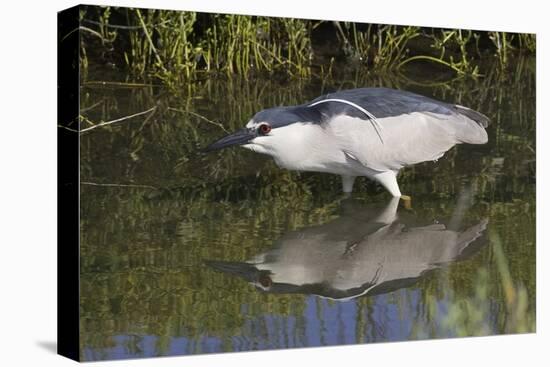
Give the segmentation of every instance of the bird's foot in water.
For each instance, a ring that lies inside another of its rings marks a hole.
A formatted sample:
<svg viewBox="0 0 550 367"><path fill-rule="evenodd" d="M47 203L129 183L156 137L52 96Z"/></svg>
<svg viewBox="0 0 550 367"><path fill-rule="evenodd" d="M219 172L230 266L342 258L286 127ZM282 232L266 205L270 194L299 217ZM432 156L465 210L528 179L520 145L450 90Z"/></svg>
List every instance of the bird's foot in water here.
<svg viewBox="0 0 550 367"><path fill-rule="evenodd" d="M401 195L400 198L403 202L404 208L408 210L412 210L412 200L411 196L407 195Z"/></svg>

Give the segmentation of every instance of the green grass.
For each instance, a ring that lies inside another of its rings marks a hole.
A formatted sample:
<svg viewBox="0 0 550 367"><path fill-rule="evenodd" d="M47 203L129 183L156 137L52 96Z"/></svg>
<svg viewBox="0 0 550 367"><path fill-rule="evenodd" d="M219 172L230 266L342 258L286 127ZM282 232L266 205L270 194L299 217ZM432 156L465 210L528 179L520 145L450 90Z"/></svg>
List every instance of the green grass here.
<svg viewBox="0 0 550 367"><path fill-rule="evenodd" d="M502 71L507 71L510 57L520 53L534 54L536 50L535 34L521 34L426 28L421 27L304 20L300 19L202 13L147 9L86 6L81 13L82 46L81 51L81 66L85 73L89 66L89 58L110 58L117 67L126 67L136 79L155 79L169 86L180 85L187 81L207 78L209 74L239 74L246 78L261 74L295 78L307 78L316 74L331 74L334 58L347 61L350 68L380 73L402 69L412 63L436 63L454 72L460 77L482 77L485 73L482 61L488 59L498 60Z"/></svg>

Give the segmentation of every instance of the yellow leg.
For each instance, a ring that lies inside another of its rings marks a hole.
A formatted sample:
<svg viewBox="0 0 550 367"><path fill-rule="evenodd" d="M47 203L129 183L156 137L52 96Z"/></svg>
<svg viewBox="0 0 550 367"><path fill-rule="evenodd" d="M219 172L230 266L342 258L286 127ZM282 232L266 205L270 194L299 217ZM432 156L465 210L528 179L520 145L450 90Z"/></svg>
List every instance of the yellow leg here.
<svg viewBox="0 0 550 367"><path fill-rule="evenodd" d="M400 197L403 201L404 207L405 209L410 210L412 209L412 200L410 196L408 195L401 195L401 197Z"/></svg>

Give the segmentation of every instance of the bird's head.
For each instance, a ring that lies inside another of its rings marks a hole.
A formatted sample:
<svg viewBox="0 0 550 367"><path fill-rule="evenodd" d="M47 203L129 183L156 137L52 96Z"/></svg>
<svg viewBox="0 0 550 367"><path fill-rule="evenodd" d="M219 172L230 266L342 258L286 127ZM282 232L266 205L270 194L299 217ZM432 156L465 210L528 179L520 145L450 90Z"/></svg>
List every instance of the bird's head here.
<svg viewBox="0 0 550 367"><path fill-rule="evenodd" d="M260 270L255 265L244 262L216 261L218 260L205 260L205 264L211 268L221 272L239 277L245 280L260 290L269 292L274 284L272 279L273 275L269 270Z"/></svg>
<svg viewBox="0 0 550 367"><path fill-rule="evenodd" d="M232 146L241 146L259 153L267 154L273 156L277 156L285 149L289 148L299 138L299 134L296 134L296 130L301 124L315 122L319 120L318 111L304 106L294 106L292 107L277 107L264 110L259 112L249 121L245 127L230 134L218 140L211 144L205 149L207 152L221 149Z"/></svg>

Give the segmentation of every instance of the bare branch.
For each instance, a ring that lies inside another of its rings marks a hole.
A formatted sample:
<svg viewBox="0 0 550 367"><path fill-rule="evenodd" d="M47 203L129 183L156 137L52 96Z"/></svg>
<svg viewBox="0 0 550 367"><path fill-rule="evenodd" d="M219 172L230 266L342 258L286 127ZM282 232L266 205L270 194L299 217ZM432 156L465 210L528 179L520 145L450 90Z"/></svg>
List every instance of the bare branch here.
<svg viewBox="0 0 550 367"><path fill-rule="evenodd" d="M150 185L126 184L122 184L106 183L99 183L82 181L81 180L80 184L85 185L95 186L114 187L122 187L139 188L143 188L156 189L158 188Z"/></svg>
<svg viewBox="0 0 550 367"><path fill-rule="evenodd" d="M96 128L120 122L139 116L152 112L158 107L156 106L153 107L145 111L134 114L117 119L105 122L100 123L90 127L83 129L80 130L81 134L83 132L89 131Z"/></svg>
<svg viewBox="0 0 550 367"><path fill-rule="evenodd" d="M177 111L177 112L190 114L199 118L207 122L216 126L220 127L224 132L229 133L222 124L211 120L195 112L186 110L179 109L171 107L168 107L168 110Z"/></svg>

